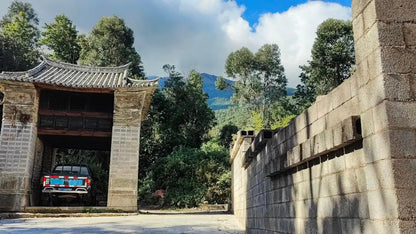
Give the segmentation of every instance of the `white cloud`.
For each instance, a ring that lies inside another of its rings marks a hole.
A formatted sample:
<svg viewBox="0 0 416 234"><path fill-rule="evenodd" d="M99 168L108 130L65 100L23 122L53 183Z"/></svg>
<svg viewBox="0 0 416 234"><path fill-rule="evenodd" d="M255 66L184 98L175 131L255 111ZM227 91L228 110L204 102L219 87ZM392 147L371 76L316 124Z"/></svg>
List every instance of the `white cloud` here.
<svg viewBox="0 0 416 234"><path fill-rule="evenodd" d="M116 15L125 19L127 25L132 28L135 34L135 46L142 58L147 75L164 75L161 67L167 63L176 65L181 71L188 72L191 68L203 72L220 75L224 74L224 62L229 53L244 46L248 47L254 52L265 43L277 43L281 49L282 61L285 67L290 86L294 87L298 82L299 71L298 66L306 63L310 56L310 52L314 39L317 26L327 18L350 19L350 8L344 7L338 4L319 1L310 1L304 4L293 7L282 13L268 13L261 16L257 25L253 29L242 16L245 10L244 6L238 6L235 1L215 0L147 0L136 1L124 0L75 0L67 1L45 0L31 0L32 5L38 13L42 23L47 22L52 22L55 15L64 13L73 20L80 32L87 33L102 16ZM10 4L11 0L2 0L0 4L0 15L4 14Z"/></svg>
<svg viewBox="0 0 416 234"><path fill-rule="evenodd" d="M258 48L265 43L277 43L281 50L281 56L282 62L286 70L286 74L289 80L289 84L293 87L298 80L298 76L300 72L299 65L305 64L310 57L310 53L315 37L316 30L319 24L329 18L336 18L346 20L351 18L350 8L344 7L338 4L332 3L327 3L319 1L312 1L295 7L291 7L288 11L281 13L270 13L260 16L259 23L256 27L251 39L253 49Z"/></svg>

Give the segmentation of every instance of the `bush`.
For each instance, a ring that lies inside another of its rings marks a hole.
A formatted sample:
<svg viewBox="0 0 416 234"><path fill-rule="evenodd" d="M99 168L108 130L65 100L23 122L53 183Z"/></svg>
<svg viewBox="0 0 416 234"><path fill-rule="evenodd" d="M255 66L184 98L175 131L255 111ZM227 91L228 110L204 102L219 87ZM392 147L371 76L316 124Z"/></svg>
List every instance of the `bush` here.
<svg viewBox="0 0 416 234"><path fill-rule="evenodd" d="M228 153L224 148L215 143L210 142L202 146L201 149L183 148L175 151L167 157L158 159L152 167L152 173L148 175L153 178L151 183L148 178L143 181L139 192L143 191L143 196L151 191L158 189L164 189L166 192L164 200L166 206L177 207L181 208L186 207L195 207L205 201L212 203L225 203L229 201L230 193L230 170L228 160Z"/></svg>

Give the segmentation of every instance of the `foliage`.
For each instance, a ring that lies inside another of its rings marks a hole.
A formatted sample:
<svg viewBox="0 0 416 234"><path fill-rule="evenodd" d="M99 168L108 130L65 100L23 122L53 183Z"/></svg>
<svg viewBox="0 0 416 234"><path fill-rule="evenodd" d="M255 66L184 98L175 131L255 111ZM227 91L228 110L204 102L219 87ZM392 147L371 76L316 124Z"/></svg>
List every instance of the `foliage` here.
<svg viewBox="0 0 416 234"><path fill-rule="evenodd" d="M230 84L226 82L226 81L222 76L218 76L215 82L215 84L216 88L220 90L224 90L228 88L232 88Z"/></svg>
<svg viewBox="0 0 416 234"><path fill-rule="evenodd" d="M308 78L310 77L310 73L311 67L309 66L302 66L300 67L302 71L300 75L301 83L302 84L298 84L295 92L293 97L296 103L296 108L298 113L312 105L316 98L316 94L315 87L312 83L308 82Z"/></svg>
<svg viewBox="0 0 416 234"><path fill-rule="evenodd" d="M25 16L25 13L21 11L18 16L15 16L10 23L5 24L0 31L0 71L16 71L27 70L34 67L38 62L39 55L37 43L39 38L39 30L32 24L30 24Z"/></svg>
<svg viewBox="0 0 416 234"><path fill-rule="evenodd" d="M308 62L308 65L302 67L304 78L307 82L302 82L306 85L314 88L317 95L325 94L340 84L346 79L350 77L353 68L355 64L354 45L351 21L345 21L334 19L329 19L325 21L318 27L317 34L312 50L312 60Z"/></svg>
<svg viewBox="0 0 416 234"><path fill-rule="evenodd" d="M230 124L234 125L238 127L238 129L246 129L252 127L251 122L252 124L251 117L251 110L246 106L234 106L229 108L215 111L215 115L217 122L217 126L216 124L215 128L218 128L218 132L209 135L219 135L222 127L228 124Z"/></svg>
<svg viewBox="0 0 416 234"><path fill-rule="evenodd" d="M27 23L33 26L34 26L38 25L39 21L37 14L32 7L33 6L29 3L18 1L13 1L10 6L9 5L8 12L3 17L1 21L0 22L0 27L3 27L2 28L6 25L12 23L14 20L14 18L20 16L22 12L24 17L24 18Z"/></svg>
<svg viewBox="0 0 416 234"><path fill-rule="evenodd" d="M116 16L110 17L102 17L92 30L89 36L81 36L79 42L81 46L80 63L85 65L106 66L120 66L131 62L130 69L131 77L143 79L145 76L140 55L136 51L133 45L134 41L133 31L128 27L125 24L124 20Z"/></svg>
<svg viewBox="0 0 416 234"><path fill-rule="evenodd" d="M182 148L173 152L167 157L159 158L152 167L152 172L154 189L166 189L165 205L176 207L194 207L205 201L212 203L225 203L229 201L230 193L230 174L228 162L228 154L226 150L217 144L211 142L201 147L201 150L189 148ZM153 184L148 181L147 184Z"/></svg>
<svg viewBox="0 0 416 234"><path fill-rule="evenodd" d="M261 115L256 117L262 118L263 127L270 126L271 120L271 114L269 111L273 104L286 95L286 88L287 80L285 75L283 66L281 64L279 47L275 44L265 44L254 54L248 49L244 47L230 54L227 58L225 68L227 75L235 79L236 81L234 86L235 92L232 99L234 103L241 104L248 104L251 110ZM218 89L225 89L224 80L221 76L216 83Z"/></svg>
<svg viewBox="0 0 416 234"><path fill-rule="evenodd" d="M355 65L354 44L353 40L352 25L351 21L345 21L333 19L328 19L318 27L317 34L312 50L312 60L306 65L300 67L302 71L300 75L301 80L301 84L298 85L294 95L295 105L298 113L307 108L315 101L317 95L326 94L345 80L350 77Z"/></svg>
<svg viewBox="0 0 416 234"><path fill-rule="evenodd" d="M263 129L264 124L265 126L261 113L253 111L252 112L251 116L253 129L257 131L258 132L262 129Z"/></svg>
<svg viewBox="0 0 416 234"><path fill-rule="evenodd" d="M238 132L239 128L236 126L232 124L225 124L221 129L219 139L221 145L226 148L229 148L231 143L232 143L233 138L233 134L235 134Z"/></svg>
<svg viewBox="0 0 416 234"><path fill-rule="evenodd" d="M274 129L279 128L283 128L289 125L290 121L297 116L295 115L289 115L283 118L278 120L274 123L273 124L271 128Z"/></svg>
<svg viewBox="0 0 416 234"><path fill-rule="evenodd" d="M60 60L66 62L76 64L79 57L81 48L77 40L77 31L75 25L73 25L71 20L70 20L64 15L59 15L55 17L55 23L47 24L44 25L45 31L41 33L43 37L39 43L41 45L45 45L54 52L51 56L54 59Z"/></svg>
<svg viewBox="0 0 416 234"><path fill-rule="evenodd" d="M164 69L169 74L170 78L166 81L165 86L162 90L158 90L154 93L151 105L149 111L149 118L143 124L142 131L141 160L141 170L147 170L152 163L158 158L165 157L171 153L175 148L182 147L199 148L202 144L209 130L214 124L215 117L213 112L208 106L207 102L208 96L202 91L202 78L200 74L195 71L191 71L187 80L180 73L176 71L174 66L169 65L165 65Z"/></svg>
<svg viewBox="0 0 416 234"><path fill-rule="evenodd" d="M221 135L221 129L228 124L231 124L237 127L237 129L251 129L257 131L264 129L265 123L260 112L253 111L253 110L246 106L240 107L231 107L227 109L223 110L217 110L215 113L217 121L217 125L210 131L210 135L212 136ZM269 122L271 130L272 129L285 126L289 123L290 119L299 113L297 108L295 100L291 97L280 98L280 101L270 105L269 114L270 112L270 117Z"/></svg>

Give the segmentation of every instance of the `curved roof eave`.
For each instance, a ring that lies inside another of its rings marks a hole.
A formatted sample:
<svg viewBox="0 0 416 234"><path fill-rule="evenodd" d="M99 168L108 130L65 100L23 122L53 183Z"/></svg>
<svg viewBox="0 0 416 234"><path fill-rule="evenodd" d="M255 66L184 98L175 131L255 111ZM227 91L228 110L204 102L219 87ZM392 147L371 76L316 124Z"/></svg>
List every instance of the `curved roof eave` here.
<svg viewBox="0 0 416 234"><path fill-rule="evenodd" d="M19 81L58 86L78 88L108 89L142 87L157 87L159 79L151 80L135 80L128 77L128 70L131 63L115 67L94 67L71 64L53 60L42 56L42 62L35 67L27 71L19 72L2 72L0 75L0 80Z"/></svg>

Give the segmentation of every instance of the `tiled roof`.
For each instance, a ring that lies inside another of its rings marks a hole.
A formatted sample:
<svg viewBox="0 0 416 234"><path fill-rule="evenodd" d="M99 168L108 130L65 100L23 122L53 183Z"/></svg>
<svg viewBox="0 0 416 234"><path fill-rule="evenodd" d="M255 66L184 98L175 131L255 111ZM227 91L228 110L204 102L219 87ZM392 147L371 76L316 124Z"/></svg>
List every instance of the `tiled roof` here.
<svg viewBox="0 0 416 234"><path fill-rule="evenodd" d="M68 87L83 88L107 88L130 87L157 87L159 79L151 80L136 80L128 78L128 72L129 64L117 67L91 67L59 62L43 57L43 61L39 65L34 68L24 72L4 72L0 73L0 80L24 81L27 82L48 84Z"/></svg>

